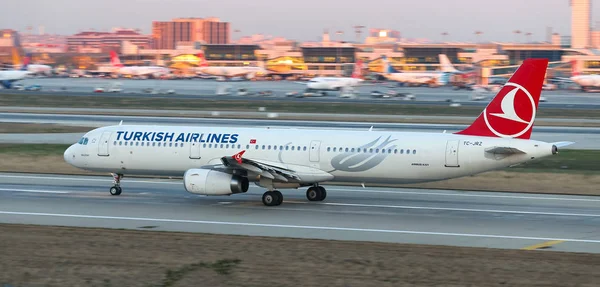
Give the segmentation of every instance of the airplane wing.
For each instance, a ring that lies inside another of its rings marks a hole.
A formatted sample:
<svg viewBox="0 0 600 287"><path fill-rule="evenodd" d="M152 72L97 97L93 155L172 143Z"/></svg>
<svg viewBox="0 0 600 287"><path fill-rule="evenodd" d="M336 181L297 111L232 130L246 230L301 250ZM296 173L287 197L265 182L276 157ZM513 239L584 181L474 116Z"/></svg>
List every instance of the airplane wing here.
<svg viewBox="0 0 600 287"><path fill-rule="evenodd" d="M301 181L300 177L299 177L295 171L279 166L262 162L255 160L244 158L242 156L245 151L242 151L232 156L221 157L221 161L223 165L230 168L246 170L260 175L264 177L276 180L283 182L296 181Z"/></svg>
<svg viewBox="0 0 600 287"><path fill-rule="evenodd" d="M494 146L496 147L491 147L486 149L485 152L496 154L510 155L515 154L524 154L526 153L516 148L510 147L498 146Z"/></svg>

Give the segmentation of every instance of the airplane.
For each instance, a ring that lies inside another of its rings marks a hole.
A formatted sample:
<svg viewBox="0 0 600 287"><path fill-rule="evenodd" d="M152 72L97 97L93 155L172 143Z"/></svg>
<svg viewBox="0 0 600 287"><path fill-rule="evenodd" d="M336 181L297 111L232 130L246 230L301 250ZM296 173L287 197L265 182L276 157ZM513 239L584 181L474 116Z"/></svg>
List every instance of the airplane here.
<svg viewBox="0 0 600 287"><path fill-rule="evenodd" d="M354 87L370 85L371 84L365 84L362 78L362 73L363 63L360 59L357 60L351 77L316 77L311 79L307 82L296 82L294 83L302 84L306 85L306 89L308 92L315 91L340 91L346 89L350 90L354 88Z"/></svg>
<svg viewBox="0 0 600 287"><path fill-rule="evenodd" d="M23 65L21 62L18 52L13 48L13 63L14 67L18 70L22 69L22 67L26 66L31 75L44 75L48 76L53 73L53 69L50 65L36 64L32 64L31 61L32 58L31 53L27 53L24 58Z"/></svg>
<svg viewBox="0 0 600 287"><path fill-rule="evenodd" d="M122 75L141 78L149 76L158 77L170 74L170 69L165 67L159 66L124 66L121 62L115 50L110 52L111 64L114 68L114 72L120 75Z"/></svg>
<svg viewBox="0 0 600 287"><path fill-rule="evenodd" d="M0 85L6 89L10 89L13 87L13 83L24 79L28 76L32 74L31 73L28 69L28 63L29 62L25 61L20 70L6 70L0 71Z"/></svg>
<svg viewBox="0 0 600 287"><path fill-rule="evenodd" d="M382 57L384 68L384 73L381 74L389 80L395 81L406 84L421 85L426 85L433 87L443 85L447 83L451 73L457 73L457 70L453 66L443 65L441 71L423 72L405 72L397 71L389 62L387 56L383 55ZM442 61L443 54L439 54L440 61Z"/></svg>
<svg viewBox="0 0 600 287"><path fill-rule="evenodd" d="M248 79L252 79L258 74L264 74L262 75L270 74L270 71L265 68L263 62L258 63L259 66L209 66L203 51L197 54L197 56L200 60L199 66L194 68L194 69L197 74L201 74L225 78L225 79L229 79L239 77L244 77Z"/></svg>
<svg viewBox="0 0 600 287"><path fill-rule="evenodd" d="M596 74L592 74L586 75L581 73L578 69L576 60L571 60L572 70L572 76L569 78L558 77L554 80L557 82L566 82L575 83L580 86L583 92L588 92L596 88L600 88L600 75Z"/></svg>
<svg viewBox="0 0 600 287"><path fill-rule="evenodd" d="M361 184L401 184L437 181L467 176L508 167L557 154L559 149L573 142L544 142L530 139L546 70L548 65L548 59L527 59L470 126L456 133L438 133L379 131L373 130L291 129L184 126L115 125L98 128L87 132L79 141L65 150L64 159L68 164L84 170L112 173L115 183L110 189L110 195L120 195L122 191L120 183L124 175L176 176L183 177L183 188L192 195L221 196L247 192L251 182L267 190L261 198L265 206L277 206L283 203L283 194L277 189L307 187L306 196L309 201L323 201L328 194L322 183L343 182Z"/></svg>

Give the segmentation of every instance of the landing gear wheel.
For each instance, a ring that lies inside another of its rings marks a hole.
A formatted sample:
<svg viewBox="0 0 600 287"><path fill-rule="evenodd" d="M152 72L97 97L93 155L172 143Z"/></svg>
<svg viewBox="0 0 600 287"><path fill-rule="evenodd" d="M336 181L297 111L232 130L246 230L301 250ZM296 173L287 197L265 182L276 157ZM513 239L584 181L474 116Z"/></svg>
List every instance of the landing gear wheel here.
<svg viewBox="0 0 600 287"><path fill-rule="evenodd" d="M283 198L282 194L278 191L268 191L263 194L262 201L264 205L269 206L277 206L281 204L283 200Z"/></svg>
<svg viewBox="0 0 600 287"><path fill-rule="evenodd" d="M113 180L114 185L110 188L110 194L113 195L120 195L122 191L122 190L120 186L120 181L123 177L123 175L121 174L116 174L112 173L111 175L113 176L114 182Z"/></svg>
<svg viewBox="0 0 600 287"><path fill-rule="evenodd" d="M281 192L277 190L275 190L271 192L275 193L278 199L277 206L282 204L283 200L283 196Z"/></svg>
<svg viewBox="0 0 600 287"><path fill-rule="evenodd" d="M113 195L120 195L122 191L121 187L119 186L114 186L110 188L110 194Z"/></svg>
<svg viewBox="0 0 600 287"><path fill-rule="evenodd" d="M324 187L320 186L318 186L318 187L320 191L321 195L319 199L319 201L323 201L326 198L327 194L326 189Z"/></svg>
<svg viewBox="0 0 600 287"><path fill-rule="evenodd" d="M318 187L314 186L307 189L306 196L309 201L319 201L322 195L321 189Z"/></svg>

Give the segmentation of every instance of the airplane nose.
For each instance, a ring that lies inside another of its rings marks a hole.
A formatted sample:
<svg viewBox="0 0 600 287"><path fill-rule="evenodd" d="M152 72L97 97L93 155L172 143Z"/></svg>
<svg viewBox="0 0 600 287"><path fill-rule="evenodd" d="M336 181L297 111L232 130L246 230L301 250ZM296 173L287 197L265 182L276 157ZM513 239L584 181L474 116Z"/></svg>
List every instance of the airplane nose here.
<svg viewBox="0 0 600 287"><path fill-rule="evenodd" d="M63 156L64 156L64 160L68 163L72 165L73 165L74 158L74 154L75 155L73 151L74 147L72 146L70 146L70 147L66 149Z"/></svg>

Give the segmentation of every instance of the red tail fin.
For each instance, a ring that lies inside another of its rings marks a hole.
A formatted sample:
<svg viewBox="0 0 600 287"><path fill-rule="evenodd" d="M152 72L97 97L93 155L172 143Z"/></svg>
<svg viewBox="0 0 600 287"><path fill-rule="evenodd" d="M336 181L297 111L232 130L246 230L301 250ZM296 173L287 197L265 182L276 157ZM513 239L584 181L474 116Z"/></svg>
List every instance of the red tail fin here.
<svg viewBox="0 0 600 287"><path fill-rule="evenodd" d="M125 66L121 63L117 54L115 51L110 51L111 64L115 67L122 67Z"/></svg>
<svg viewBox="0 0 600 287"><path fill-rule="evenodd" d="M356 64L355 65L354 70L352 74L352 78L361 78L362 76L362 68L363 64L361 60L357 60Z"/></svg>
<svg viewBox="0 0 600 287"><path fill-rule="evenodd" d="M201 52L197 54L197 56L200 60L199 66L202 67L207 67L208 65L207 61L206 60L204 52Z"/></svg>
<svg viewBox="0 0 600 287"><path fill-rule="evenodd" d="M572 76L576 76L580 75L580 71L579 73L577 65L577 60L571 60Z"/></svg>
<svg viewBox="0 0 600 287"><path fill-rule="evenodd" d="M548 59L526 59L504 86L474 122L466 129L457 133L463 135L484 136L510 138L529 139L530 137L548 64Z"/></svg>

